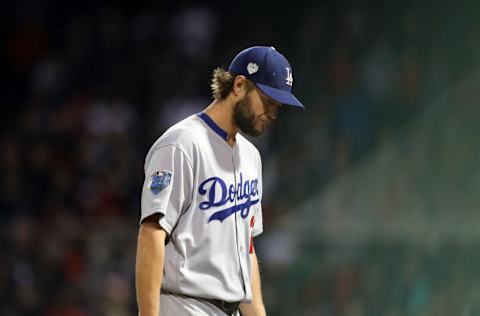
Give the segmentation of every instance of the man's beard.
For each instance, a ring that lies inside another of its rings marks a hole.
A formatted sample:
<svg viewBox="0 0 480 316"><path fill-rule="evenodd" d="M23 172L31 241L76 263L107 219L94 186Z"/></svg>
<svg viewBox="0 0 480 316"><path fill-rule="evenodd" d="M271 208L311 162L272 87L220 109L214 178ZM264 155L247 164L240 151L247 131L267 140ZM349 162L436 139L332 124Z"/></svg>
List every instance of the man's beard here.
<svg viewBox="0 0 480 316"><path fill-rule="evenodd" d="M256 117L253 111L252 107L252 103L247 94L244 98L236 103L233 110L233 118L234 122L239 128L242 132L250 136L255 137L262 135L262 130L257 129L255 125L256 123Z"/></svg>

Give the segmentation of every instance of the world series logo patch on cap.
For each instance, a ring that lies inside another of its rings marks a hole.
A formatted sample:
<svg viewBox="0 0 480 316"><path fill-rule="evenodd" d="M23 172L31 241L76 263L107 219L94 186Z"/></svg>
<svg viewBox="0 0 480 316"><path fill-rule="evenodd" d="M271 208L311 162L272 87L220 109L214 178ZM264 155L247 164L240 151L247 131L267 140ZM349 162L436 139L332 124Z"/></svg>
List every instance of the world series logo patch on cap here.
<svg viewBox="0 0 480 316"><path fill-rule="evenodd" d="M259 66L255 63L251 62L247 65L247 72L251 75L255 73L259 70Z"/></svg>
<svg viewBox="0 0 480 316"><path fill-rule="evenodd" d="M156 195L159 193L170 184L172 175L172 172L168 171L158 171L151 175L151 181L149 187L152 193Z"/></svg>

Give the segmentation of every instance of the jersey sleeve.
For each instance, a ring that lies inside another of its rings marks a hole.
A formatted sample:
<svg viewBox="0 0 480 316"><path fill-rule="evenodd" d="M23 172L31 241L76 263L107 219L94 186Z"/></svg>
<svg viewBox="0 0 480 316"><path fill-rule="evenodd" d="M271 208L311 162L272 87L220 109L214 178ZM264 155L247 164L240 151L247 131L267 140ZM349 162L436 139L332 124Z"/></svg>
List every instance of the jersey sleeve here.
<svg viewBox="0 0 480 316"><path fill-rule="evenodd" d="M167 233L171 233L183 211L187 209L191 202L193 190L193 170L191 164L183 152L174 145L166 145L155 150L145 165L145 180L143 185L141 203L141 222L149 216L158 213L162 214L159 224L164 228Z"/></svg>
<svg viewBox="0 0 480 316"><path fill-rule="evenodd" d="M259 235L263 232L263 223L262 204L263 184L261 159L259 157L259 163L258 161L259 166L258 168L259 172L258 181L259 203L258 202L255 215L255 219L252 230L252 236L255 237Z"/></svg>
<svg viewBox="0 0 480 316"><path fill-rule="evenodd" d="M256 212L255 219L252 231L252 236L255 237L259 235L263 232L263 226L262 209L261 205L259 205Z"/></svg>

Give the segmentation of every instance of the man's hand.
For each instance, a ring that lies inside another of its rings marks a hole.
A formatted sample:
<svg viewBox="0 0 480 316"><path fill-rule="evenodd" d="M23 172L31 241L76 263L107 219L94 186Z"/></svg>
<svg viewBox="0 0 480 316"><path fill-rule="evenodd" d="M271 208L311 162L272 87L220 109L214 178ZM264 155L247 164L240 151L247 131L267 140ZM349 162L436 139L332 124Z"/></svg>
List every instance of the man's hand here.
<svg viewBox="0 0 480 316"><path fill-rule="evenodd" d="M240 310L243 316L266 316L266 312L262 298L261 287L260 275L258 262L256 254L253 248L253 253L251 254L252 266L252 303L240 303Z"/></svg>

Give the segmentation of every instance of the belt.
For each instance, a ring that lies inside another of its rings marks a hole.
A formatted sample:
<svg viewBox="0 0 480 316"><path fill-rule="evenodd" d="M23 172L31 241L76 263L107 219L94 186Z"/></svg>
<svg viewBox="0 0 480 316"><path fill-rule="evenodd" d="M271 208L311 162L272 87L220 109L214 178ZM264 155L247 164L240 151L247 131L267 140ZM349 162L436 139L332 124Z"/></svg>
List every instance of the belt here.
<svg viewBox="0 0 480 316"><path fill-rule="evenodd" d="M239 307L240 302L227 302L222 300L214 299L201 299L208 302L214 305L225 313L226 315L231 316L235 314Z"/></svg>
<svg viewBox="0 0 480 316"><path fill-rule="evenodd" d="M162 289L160 294L169 295L173 295L181 297L194 299L210 303L222 311L227 315L229 316L233 316L238 310L240 302L229 302L217 299L204 298L191 296L188 295L175 293Z"/></svg>

